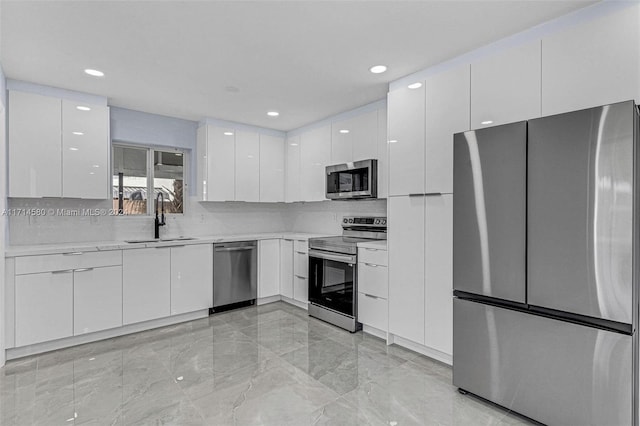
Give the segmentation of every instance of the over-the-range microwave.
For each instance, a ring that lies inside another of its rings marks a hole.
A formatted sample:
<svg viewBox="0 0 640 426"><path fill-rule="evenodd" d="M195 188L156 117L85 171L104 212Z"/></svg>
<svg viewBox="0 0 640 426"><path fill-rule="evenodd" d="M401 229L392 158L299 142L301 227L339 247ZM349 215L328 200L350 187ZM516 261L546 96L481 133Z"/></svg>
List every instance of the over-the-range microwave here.
<svg viewBox="0 0 640 426"><path fill-rule="evenodd" d="M329 166L326 167L326 198L335 200L377 198L377 159L365 160Z"/></svg>

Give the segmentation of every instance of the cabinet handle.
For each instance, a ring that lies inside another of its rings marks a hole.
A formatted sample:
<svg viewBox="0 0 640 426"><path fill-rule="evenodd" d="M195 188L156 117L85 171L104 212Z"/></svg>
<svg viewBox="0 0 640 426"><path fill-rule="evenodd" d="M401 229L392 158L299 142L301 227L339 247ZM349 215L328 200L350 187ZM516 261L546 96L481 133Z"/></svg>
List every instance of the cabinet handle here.
<svg viewBox="0 0 640 426"><path fill-rule="evenodd" d="M379 251L379 249L371 248L366 248L365 246L365 250L370 251Z"/></svg>
<svg viewBox="0 0 640 426"><path fill-rule="evenodd" d="M91 271L95 268L81 268L83 269L77 269L73 271L75 272L82 272Z"/></svg>
<svg viewBox="0 0 640 426"><path fill-rule="evenodd" d="M81 255L84 253L80 252L70 252L68 253L63 253L64 256L74 256Z"/></svg>
<svg viewBox="0 0 640 426"><path fill-rule="evenodd" d="M175 248L181 248L186 246L184 245L171 245L173 246L168 246L166 247Z"/></svg>
<svg viewBox="0 0 640 426"><path fill-rule="evenodd" d="M376 296L364 293L363 294L367 297L375 299L380 299Z"/></svg>
<svg viewBox="0 0 640 426"><path fill-rule="evenodd" d="M377 267L379 266L374 264L368 263L364 263L364 265L371 267Z"/></svg>
<svg viewBox="0 0 640 426"><path fill-rule="evenodd" d="M426 196L440 196L443 194L439 192L431 192L433 193L429 193L423 194Z"/></svg>
<svg viewBox="0 0 640 426"><path fill-rule="evenodd" d="M69 269L67 270L63 270L53 271L50 273L54 274L58 274L69 273L73 271L74 270Z"/></svg>
<svg viewBox="0 0 640 426"><path fill-rule="evenodd" d="M296 251L297 254L301 254L306 255L307 253L306 252Z"/></svg>
<svg viewBox="0 0 640 426"><path fill-rule="evenodd" d="M422 196L425 194L419 193L411 193L407 195L410 197L415 197Z"/></svg>
<svg viewBox="0 0 640 426"><path fill-rule="evenodd" d="M297 275L293 275L296 277L302 279L306 279L307 277L302 276L295 274Z"/></svg>
<svg viewBox="0 0 640 426"><path fill-rule="evenodd" d="M291 241L292 242L296 240L290 239L286 239L285 237L284 241Z"/></svg>

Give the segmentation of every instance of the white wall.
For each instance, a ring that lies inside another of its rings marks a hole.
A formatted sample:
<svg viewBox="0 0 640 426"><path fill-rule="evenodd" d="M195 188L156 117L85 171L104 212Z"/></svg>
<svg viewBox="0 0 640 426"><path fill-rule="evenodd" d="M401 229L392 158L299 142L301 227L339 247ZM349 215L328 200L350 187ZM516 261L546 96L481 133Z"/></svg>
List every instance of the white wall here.
<svg viewBox="0 0 640 426"><path fill-rule="evenodd" d="M341 221L344 216L352 216L356 215L369 216L386 216L386 211L387 203L385 198L380 200L336 201L330 201L288 204L284 214L287 231L323 234L332 235L337 235L342 234Z"/></svg>

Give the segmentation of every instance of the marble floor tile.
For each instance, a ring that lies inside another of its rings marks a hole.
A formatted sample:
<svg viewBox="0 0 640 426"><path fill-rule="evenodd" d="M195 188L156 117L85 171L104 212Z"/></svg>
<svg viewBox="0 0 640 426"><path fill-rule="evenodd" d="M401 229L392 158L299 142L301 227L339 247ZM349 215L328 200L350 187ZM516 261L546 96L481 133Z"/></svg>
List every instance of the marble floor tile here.
<svg viewBox="0 0 640 426"><path fill-rule="evenodd" d="M361 332L350 333L306 315L305 310L280 302L212 314L207 318L10 361L0 371L0 425L236 425L240 426L263 425L293 426L308 425L522 425L528 421L479 399L459 394L451 384L451 367Z"/></svg>

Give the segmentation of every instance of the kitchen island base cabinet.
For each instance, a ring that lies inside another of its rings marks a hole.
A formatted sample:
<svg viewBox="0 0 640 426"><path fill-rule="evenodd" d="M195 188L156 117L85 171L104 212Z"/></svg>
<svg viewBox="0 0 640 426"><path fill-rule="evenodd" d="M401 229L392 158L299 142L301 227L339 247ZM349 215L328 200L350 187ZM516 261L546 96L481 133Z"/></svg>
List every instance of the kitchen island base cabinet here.
<svg viewBox="0 0 640 426"><path fill-rule="evenodd" d="M174 246L170 248L171 266L170 295L171 315L181 314L206 309L213 307L213 292L212 288L213 278L213 244L202 244L199 245Z"/></svg>
<svg viewBox="0 0 640 426"><path fill-rule="evenodd" d="M130 324L170 316L170 249L167 247L157 248L132 249L123 251L123 324Z"/></svg>
<svg viewBox="0 0 640 426"><path fill-rule="evenodd" d="M22 275L15 276L15 341L17 347L73 336L73 270L59 271Z"/></svg>
<svg viewBox="0 0 640 426"><path fill-rule="evenodd" d="M74 285L73 294L73 311L74 335L78 335L122 326L122 266L109 266L111 267L87 268L75 270L73 274Z"/></svg>

